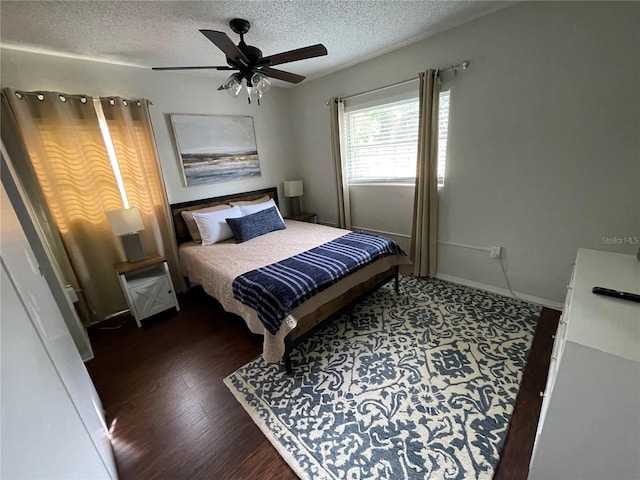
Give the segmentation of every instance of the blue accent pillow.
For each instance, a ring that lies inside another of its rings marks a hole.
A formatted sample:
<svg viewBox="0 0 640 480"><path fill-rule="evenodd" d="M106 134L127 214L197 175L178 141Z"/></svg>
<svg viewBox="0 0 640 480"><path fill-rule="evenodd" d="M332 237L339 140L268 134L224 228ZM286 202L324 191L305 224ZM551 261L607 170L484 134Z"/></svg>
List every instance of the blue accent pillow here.
<svg viewBox="0 0 640 480"><path fill-rule="evenodd" d="M281 230L286 228L275 207L271 207L239 218L227 218L226 221L232 231L237 243L242 243L258 236L277 230Z"/></svg>

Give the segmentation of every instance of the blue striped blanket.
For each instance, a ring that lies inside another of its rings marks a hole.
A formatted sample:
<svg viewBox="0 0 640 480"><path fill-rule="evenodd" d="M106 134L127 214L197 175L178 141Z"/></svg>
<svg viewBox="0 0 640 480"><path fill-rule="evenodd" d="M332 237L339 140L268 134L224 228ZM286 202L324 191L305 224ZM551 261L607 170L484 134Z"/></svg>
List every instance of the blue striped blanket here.
<svg viewBox="0 0 640 480"><path fill-rule="evenodd" d="M285 318L301 303L359 269L380 258L393 255L406 255L399 245L387 238L363 232L351 232L339 238L302 253L273 264L242 274L234 279L232 286L235 299L254 309L258 317L268 331L273 334L277 332Z"/></svg>

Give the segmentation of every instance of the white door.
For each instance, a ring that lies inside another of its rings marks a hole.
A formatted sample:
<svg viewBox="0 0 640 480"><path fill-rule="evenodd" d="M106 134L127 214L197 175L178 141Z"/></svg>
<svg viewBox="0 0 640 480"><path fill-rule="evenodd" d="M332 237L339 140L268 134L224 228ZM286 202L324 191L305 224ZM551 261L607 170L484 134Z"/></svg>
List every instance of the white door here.
<svg viewBox="0 0 640 480"><path fill-rule="evenodd" d="M108 433L100 407L94 399L95 390L54 299L43 277L3 185L1 199L0 259L2 274L2 298L0 322L1 354L1 411L0 478L93 478L117 479L117 473Z"/></svg>

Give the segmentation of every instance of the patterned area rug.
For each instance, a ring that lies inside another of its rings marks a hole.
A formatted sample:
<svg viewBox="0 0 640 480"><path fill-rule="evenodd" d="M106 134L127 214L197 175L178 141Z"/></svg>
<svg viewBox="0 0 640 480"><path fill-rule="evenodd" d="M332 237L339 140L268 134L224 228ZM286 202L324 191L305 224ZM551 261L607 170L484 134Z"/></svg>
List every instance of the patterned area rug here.
<svg viewBox="0 0 640 480"><path fill-rule="evenodd" d="M289 377L281 364L265 364L261 356L227 377L225 383L295 472L304 479L449 479L492 478L503 445L540 311L538 306L439 280L401 277L400 293L395 293L390 282L355 307L352 322L347 323L346 315L331 322L292 352L293 374Z"/></svg>

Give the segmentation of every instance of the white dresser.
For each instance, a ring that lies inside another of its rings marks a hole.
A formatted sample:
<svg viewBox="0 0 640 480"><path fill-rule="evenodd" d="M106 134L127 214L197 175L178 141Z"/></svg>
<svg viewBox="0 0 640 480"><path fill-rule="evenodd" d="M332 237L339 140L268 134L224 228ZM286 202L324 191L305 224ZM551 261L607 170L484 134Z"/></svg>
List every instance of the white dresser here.
<svg viewBox="0 0 640 480"><path fill-rule="evenodd" d="M531 464L529 479L606 479L617 480L640 479L640 303L593 294L592 287L598 286L640 294L640 263L635 256L583 249L579 249L565 304L556 335Z"/></svg>

